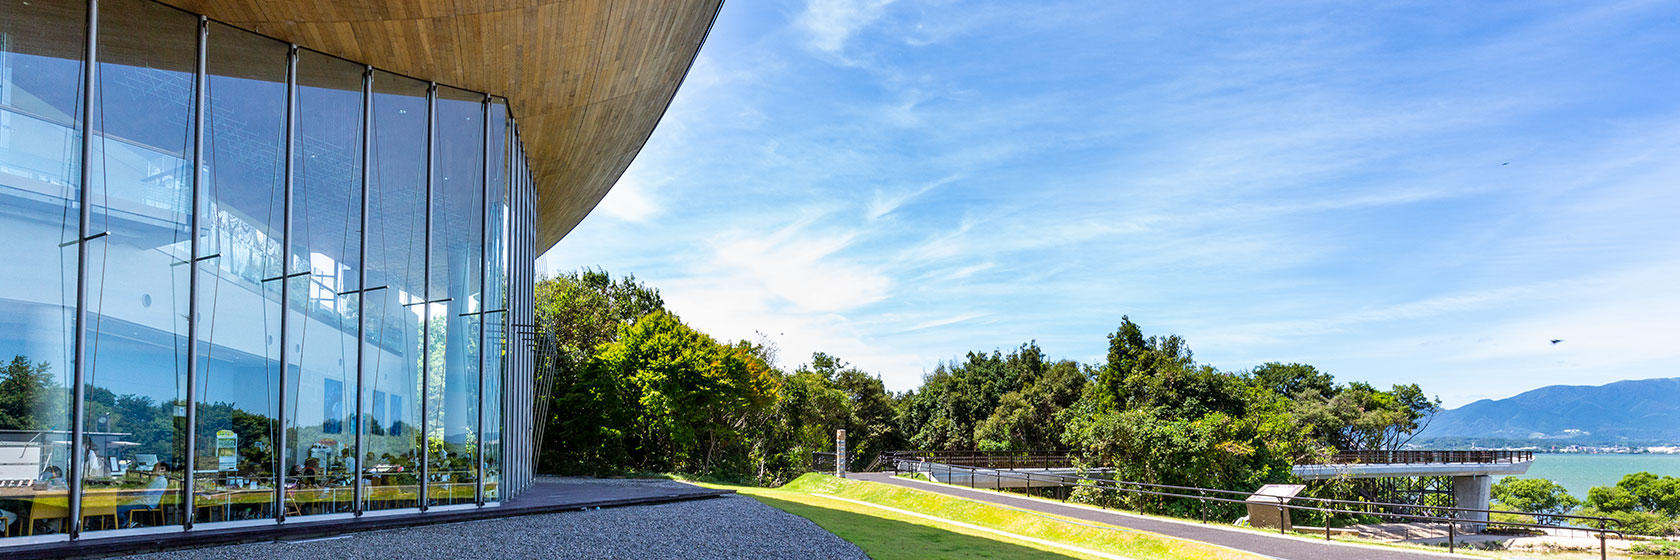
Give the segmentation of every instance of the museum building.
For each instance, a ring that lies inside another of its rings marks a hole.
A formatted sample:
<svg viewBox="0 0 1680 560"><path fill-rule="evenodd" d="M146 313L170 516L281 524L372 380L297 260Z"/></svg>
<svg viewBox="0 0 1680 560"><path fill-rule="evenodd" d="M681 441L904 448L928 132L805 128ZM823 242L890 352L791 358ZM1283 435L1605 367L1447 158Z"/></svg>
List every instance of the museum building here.
<svg viewBox="0 0 1680 560"><path fill-rule="evenodd" d="M9 546L131 536L496 507L532 483L532 326L534 261L595 206L645 142L692 62L719 8L717 1L612 3L547 0L324 2L305 0L0 0L0 554Z"/></svg>

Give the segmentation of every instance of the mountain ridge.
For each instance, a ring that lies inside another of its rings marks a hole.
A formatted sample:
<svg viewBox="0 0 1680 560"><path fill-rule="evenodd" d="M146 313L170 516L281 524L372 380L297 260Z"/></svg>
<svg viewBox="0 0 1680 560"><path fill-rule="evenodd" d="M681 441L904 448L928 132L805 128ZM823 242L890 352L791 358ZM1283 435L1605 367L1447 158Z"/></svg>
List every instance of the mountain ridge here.
<svg viewBox="0 0 1680 560"><path fill-rule="evenodd" d="M1537 444L1671 444L1680 441L1680 377L1616 381L1603 385L1555 385L1538 388L1503 399L1484 399L1453 409L1440 412L1416 438L1418 442L1471 439L1529 440Z"/></svg>

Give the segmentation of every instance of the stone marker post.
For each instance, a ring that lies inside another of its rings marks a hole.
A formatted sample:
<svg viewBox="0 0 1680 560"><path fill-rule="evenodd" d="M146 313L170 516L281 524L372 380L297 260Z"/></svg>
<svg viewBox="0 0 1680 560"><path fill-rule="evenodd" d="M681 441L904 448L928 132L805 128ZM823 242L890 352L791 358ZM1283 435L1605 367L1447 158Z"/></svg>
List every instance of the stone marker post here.
<svg viewBox="0 0 1680 560"><path fill-rule="evenodd" d="M839 428L836 432L836 460L835 473L837 477L845 478L846 473L847 458L846 441L846 430Z"/></svg>

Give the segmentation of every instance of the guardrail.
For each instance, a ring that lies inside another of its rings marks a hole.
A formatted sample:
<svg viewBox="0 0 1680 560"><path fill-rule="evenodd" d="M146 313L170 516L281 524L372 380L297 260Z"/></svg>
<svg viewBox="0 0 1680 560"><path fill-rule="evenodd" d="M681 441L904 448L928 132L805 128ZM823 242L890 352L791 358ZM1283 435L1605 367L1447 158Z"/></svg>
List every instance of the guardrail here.
<svg viewBox="0 0 1680 560"><path fill-rule="evenodd" d="M972 450L956 450L954 451L893 451L882 453L873 465L878 468L894 464L898 461L920 461L977 466L977 467L1014 469L1025 468L1074 468L1072 460L1066 453L1050 451L1033 451L1007 452Z"/></svg>
<svg viewBox="0 0 1680 560"><path fill-rule="evenodd" d="M1278 499L1275 505L1280 512L1301 510L1320 513L1324 518L1324 540L1331 540L1330 514L1368 515L1417 521L1446 523L1448 530L1448 550L1455 553L1459 524L1473 524L1540 529L1560 529L1595 533L1600 542L1600 560L1607 558L1607 536L1612 533L1625 539L1624 524L1619 520L1607 517L1558 514L1540 514L1518 511L1387 503L1298 496ZM933 474L932 468L948 469L946 473L967 472L970 488L976 488L975 479L982 473L993 478L995 491L1002 491L1002 479L1024 480L1030 489L1035 480L1053 482L1063 486L1086 487L1142 495L1197 500L1200 522L1207 523L1207 503L1231 503L1248 505L1251 492L1136 482L1054 473L1015 472L1010 470L926 461L905 461L893 463L894 474L899 474L905 465L914 465L910 472L926 472ZM1507 514L1552 519L1565 519L1596 523L1597 527L1587 527L1492 520L1491 514ZM1398 508L1433 510L1448 513L1452 517L1406 513L1347 509L1342 506ZM1463 514L1487 514L1491 519L1466 519ZM1305 501L1313 505L1293 505L1290 501ZM1288 528L1280 522L1279 533L1286 534ZM1098 503L1098 507L1108 508L1110 504ZM1068 501L1065 492L1061 501Z"/></svg>
<svg viewBox="0 0 1680 560"><path fill-rule="evenodd" d="M1336 453L1322 461L1313 461L1305 464L1404 464L1459 463L1490 464L1513 463L1532 461L1534 452L1529 450L1368 450Z"/></svg>

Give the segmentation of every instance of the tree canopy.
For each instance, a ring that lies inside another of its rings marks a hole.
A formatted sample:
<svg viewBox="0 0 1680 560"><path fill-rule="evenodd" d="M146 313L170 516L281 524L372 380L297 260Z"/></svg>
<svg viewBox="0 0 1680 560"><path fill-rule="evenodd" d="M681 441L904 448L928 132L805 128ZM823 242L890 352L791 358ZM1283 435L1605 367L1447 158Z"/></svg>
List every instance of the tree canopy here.
<svg viewBox="0 0 1680 560"><path fill-rule="evenodd" d="M899 449L1068 452L1086 466L1111 468L1128 480L1250 490L1261 484L1288 481L1294 460L1333 452L1398 446L1423 427L1440 406L1414 384L1383 390L1361 382L1340 383L1329 373L1307 364L1271 362L1244 371L1224 371L1195 361L1188 341L1174 334L1151 334L1125 315L1110 336L1106 360L1093 364L1053 359L1033 340L1008 350L972 351L925 374L919 387L900 393L889 392L878 376L853 367L838 356L819 352L789 371L775 363L775 348L760 343L719 341L695 330L666 309L658 291L629 277L614 279L605 272L583 271L541 281L537 288L539 379L555 382L540 470L570 474L597 474L633 470L676 470L776 482L805 470L813 453L834 450L834 430L847 429L852 468L864 468L883 451Z"/></svg>

